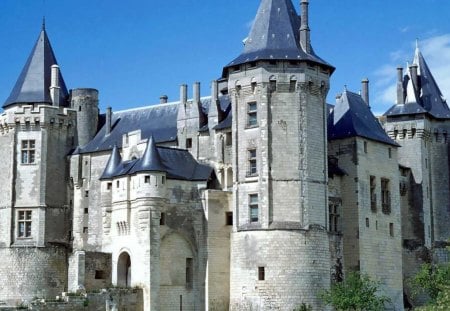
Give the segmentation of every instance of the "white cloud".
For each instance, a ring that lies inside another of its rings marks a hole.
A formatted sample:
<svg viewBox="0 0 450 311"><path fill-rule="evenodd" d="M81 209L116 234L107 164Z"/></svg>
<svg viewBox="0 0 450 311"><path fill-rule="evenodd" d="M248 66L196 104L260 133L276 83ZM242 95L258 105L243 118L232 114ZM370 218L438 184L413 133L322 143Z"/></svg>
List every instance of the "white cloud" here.
<svg viewBox="0 0 450 311"><path fill-rule="evenodd" d="M445 35L434 36L419 42L419 47L425 59L428 64L433 75L445 98L450 99L450 34L443 34ZM396 102L396 68L400 60L413 59L413 48L408 51L403 50L393 51L390 55L390 62L381 66L374 73L375 77L374 84L374 112L377 114L382 114L391 106ZM410 45L415 46L415 42Z"/></svg>

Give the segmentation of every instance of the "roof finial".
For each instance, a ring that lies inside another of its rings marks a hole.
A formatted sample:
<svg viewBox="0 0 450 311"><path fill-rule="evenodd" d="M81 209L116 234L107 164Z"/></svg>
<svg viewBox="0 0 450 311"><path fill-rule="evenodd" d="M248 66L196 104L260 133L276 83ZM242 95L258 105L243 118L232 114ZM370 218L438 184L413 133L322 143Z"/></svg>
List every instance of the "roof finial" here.
<svg viewBox="0 0 450 311"><path fill-rule="evenodd" d="M42 25L42 31L45 31L45 16L43 16Z"/></svg>
<svg viewBox="0 0 450 311"><path fill-rule="evenodd" d="M420 39L416 38L416 49L419 50L419 40Z"/></svg>
<svg viewBox="0 0 450 311"><path fill-rule="evenodd" d="M344 85L344 92L347 92L347 85Z"/></svg>

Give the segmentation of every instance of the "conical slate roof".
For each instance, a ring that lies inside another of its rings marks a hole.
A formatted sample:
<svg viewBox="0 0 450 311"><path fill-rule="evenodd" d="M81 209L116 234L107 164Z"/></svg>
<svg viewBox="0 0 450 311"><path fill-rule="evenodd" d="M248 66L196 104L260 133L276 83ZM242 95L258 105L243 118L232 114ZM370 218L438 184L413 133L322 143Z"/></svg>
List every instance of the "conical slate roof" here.
<svg viewBox="0 0 450 311"><path fill-rule="evenodd" d="M300 33L301 19L297 14L291 0L262 0L252 27L248 37L245 41L245 46L241 55L228 64L225 68L259 60L278 60L301 61L309 61L324 65L334 70L332 66L315 54L313 50L308 53L301 47L300 40Z"/></svg>
<svg viewBox="0 0 450 311"><path fill-rule="evenodd" d="M417 66L418 82L418 86L414 85L408 68L403 80L403 85L406 92L405 104L401 103L393 106L385 113L385 116L395 116L421 114L426 113L437 119L450 119L450 110L432 74L430 69L418 47L416 47L413 65Z"/></svg>
<svg viewBox="0 0 450 311"><path fill-rule="evenodd" d="M165 166L162 163L161 158L157 149L153 136L150 136L146 149L141 159L134 165L129 174L133 174L139 172L151 172L149 171L158 172L165 172L166 170Z"/></svg>
<svg viewBox="0 0 450 311"><path fill-rule="evenodd" d="M55 56L49 40L44 25L38 39L20 75L10 95L3 105L3 109L17 103L45 103L52 104L49 88L51 83L51 66L57 64ZM60 106L67 106L68 92L64 81L60 72L59 78L60 88Z"/></svg>
<svg viewBox="0 0 450 311"><path fill-rule="evenodd" d="M122 161L122 159L119 151L117 145L114 145L112 152L105 169L100 179L110 179L114 177L116 173L116 172L120 165Z"/></svg>
<svg viewBox="0 0 450 311"><path fill-rule="evenodd" d="M360 95L347 91L346 90L338 100L334 108L328 118L328 140L343 139L357 136L395 146L399 146L386 133L378 121Z"/></svg>

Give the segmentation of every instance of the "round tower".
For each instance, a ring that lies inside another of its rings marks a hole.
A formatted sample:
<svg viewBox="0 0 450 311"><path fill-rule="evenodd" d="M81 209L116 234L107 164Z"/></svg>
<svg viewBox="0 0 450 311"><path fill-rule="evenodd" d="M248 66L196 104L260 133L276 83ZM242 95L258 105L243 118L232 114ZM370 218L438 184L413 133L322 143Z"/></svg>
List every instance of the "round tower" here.
<svg viewBox="0 0 450 311"><path fill-rule="evenodd" d="M72 108L76 110L77 114L77 128L78 146L84 146L94 137L97 132L98 126L99 113L98 104L98 90L90 88L81 88L72 90L71 97L71 104Z"/></svg>
<svg viewBox="0 0 450 311"><path fill-rule="evenodd" d="M318 296L319 291L330 287L331 276L331 258L327 225L328 196L327 191L327 150L326 127L327 110L325 101L329 85L329 78L334 68L316 55L310 45L308 21L308 1L302 0L302 16L300 20L291 1L263 0L242 54L224 68L224 78L228 78L228 89L232 103L233 157L233 231L231 235L230 310L255 309L267 310L275 309L292 310L305 303L318 310L325 310Z"/></svg>

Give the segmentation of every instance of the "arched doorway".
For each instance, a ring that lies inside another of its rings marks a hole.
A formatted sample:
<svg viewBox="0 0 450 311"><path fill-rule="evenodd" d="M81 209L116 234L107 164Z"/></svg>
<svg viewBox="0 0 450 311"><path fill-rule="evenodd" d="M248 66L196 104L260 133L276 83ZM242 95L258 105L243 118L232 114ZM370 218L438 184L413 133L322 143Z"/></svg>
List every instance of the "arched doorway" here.
<svg viewBox="0 0 450 311"><path fill-rule="evenodd" d="M128 253L126 252L122 252L124 253L121 253L118 259L117 268L117 286L122 287L131 287L131 259Z"/></svg>

